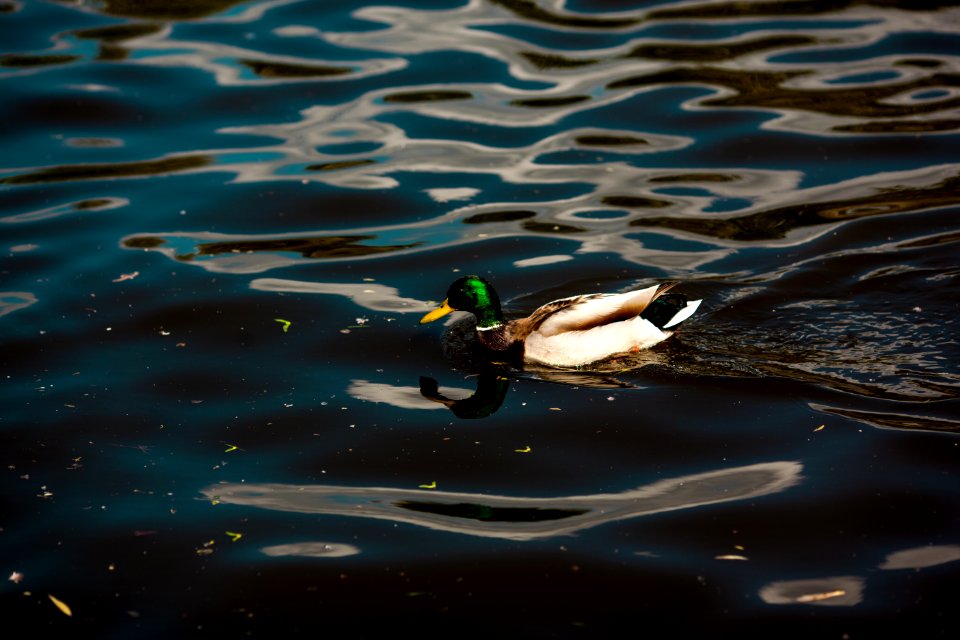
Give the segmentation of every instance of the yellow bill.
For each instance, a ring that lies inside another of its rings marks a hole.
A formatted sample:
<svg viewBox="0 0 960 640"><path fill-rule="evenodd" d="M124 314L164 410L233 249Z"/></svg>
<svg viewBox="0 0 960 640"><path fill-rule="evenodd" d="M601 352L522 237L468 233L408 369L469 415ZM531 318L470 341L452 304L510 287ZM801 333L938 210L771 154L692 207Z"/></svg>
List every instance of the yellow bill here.
<svg viewBox="0 0 960 640"><path fill-rule="evenodd" d="M425 315L420 321L421 324L428 323L438 319L454 311L453 307L450 307L447 300L444 300L441 306Z"/></svg>

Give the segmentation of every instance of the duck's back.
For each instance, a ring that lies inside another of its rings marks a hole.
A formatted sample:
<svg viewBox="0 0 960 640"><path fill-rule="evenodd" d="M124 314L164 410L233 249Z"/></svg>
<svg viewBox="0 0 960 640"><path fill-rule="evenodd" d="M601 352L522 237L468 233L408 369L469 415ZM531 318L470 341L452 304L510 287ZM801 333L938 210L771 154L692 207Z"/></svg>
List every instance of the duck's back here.
<svg viewBox="0 0 960 640"><path fill-rule="evenodd" d="M548 365L571 367L580 366L605 359L615 355L648 348L668 338L673 332L661 330L645 318L639 316L583 330L568 331L548 336L538 331L530 334L525 342L524 361Z"/></svg>
<svg viewBox="0 0 960 640"><path fill-rule="evenodd" d="M597 294L564 299L545 305L531 316L531 330L525 341L524 360L554 366L581 366L620 354L649 348L673 335L671 328L693 314L701 301L689 302L683 294L666 293L673 285L657 285L641 290L618 294Z"/></svg>
<svg viewBox="0 0 960 640"><path fill-rule="evenodd" d="M544 337L549 337L572 331L584 331L597 327L626 320L640 315L657 295L660 285L655 285L645 289L618 294L594 294L562 299L541 307L536 313L543 313L546 317L536 325L536 331Z"/></svg>

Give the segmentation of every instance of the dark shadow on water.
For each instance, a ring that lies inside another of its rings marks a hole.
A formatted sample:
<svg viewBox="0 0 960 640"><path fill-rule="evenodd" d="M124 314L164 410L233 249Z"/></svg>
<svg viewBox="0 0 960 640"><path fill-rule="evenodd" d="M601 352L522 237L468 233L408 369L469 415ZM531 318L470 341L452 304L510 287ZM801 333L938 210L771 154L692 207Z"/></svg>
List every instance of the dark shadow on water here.
<svg viewBox="0 0 960 640"><path fill-rule="evenodd" d="M453 518L471 519L486 522L540 522L558 520L588 513L586 509L561 509L518 507L498 507L473 503L441 503L421 500L397 501L396 506L412 511L447 516Z"/></svg>
<svg viewBox="0 0 960 640"><path fill-rule="evenodd" d="M102 0L104 1L91 4L107 15L140 18L156 20L191 20L220 13L238 4L242 4L244 0L202 0L187 2L172 2L168 0ZM71 0L57 0L63 4L77 4Z"/></svg>
<svg viewBox="0 0 960 640"><path fill-rule="evenodd" d="M282 63L251 59L240 59L239 62L261 77L268 78L308 78L338 76L350 73L352 69L348 67L340 67Z"/></svg>
<svg viewBox="0 0 960 640"><path fill-rule="evenodd" d="M205 154L184 154L155 160L106 164L63 165L40 169L31 172L0 178L0 184L8 184L15 185L56 183L66 181L89 180L102 180L162 175L204 167L212 164L214 158Z"/></svg>
<svg viewBox="0 0 960 640"><path fill-rule="evenodd" d="M0 67L17 68L42 67L69 63L80 59L80 56L64 54L32 55L16 54L0 55Z"/></svg>
<svg viewBox="0 0 960 640"><path fill-rule="evenodd" d="M302 237L275 239L254 239L214 242L197 242L193 251L172 255L179 261L189 261L199 257L206 257L227 254L239 254L287 252L300 254L303 258L320 259L345 258L373 255L392 252L415 247L418 243L399 245L382 245L378 246L363 244L363 241L375 239L374 235L331 236L317 237ZM136 235L124 239L121 244L127 248L159 248L168 241L163 236L143 235Z"/></svg>
<svg viewBox="0 0 960 640"><path fill-rule="evenodd" d="M492 4L498 5L511 12L525 19L537 22L565 27L592 29L619 29L633 26L641 22L640 18L625 17L621 18L615 18L597 17L580 14L561 13L548 10L532 0L491 0Z"/></svg>
<svg viewBox="0 0 960 640"><path fill-rule="evenodd" d="M765 17L799 15L813 15L838 12L846 8L858 6L871 6L916 11L926 11L955 5L951 0L921 0L914 2L907 0L788 0L779 2L725 2L694 4L675 8L671 7L652 11L647 18L665 20L706 18L711 19L731 19L753 17Z"/></svg>

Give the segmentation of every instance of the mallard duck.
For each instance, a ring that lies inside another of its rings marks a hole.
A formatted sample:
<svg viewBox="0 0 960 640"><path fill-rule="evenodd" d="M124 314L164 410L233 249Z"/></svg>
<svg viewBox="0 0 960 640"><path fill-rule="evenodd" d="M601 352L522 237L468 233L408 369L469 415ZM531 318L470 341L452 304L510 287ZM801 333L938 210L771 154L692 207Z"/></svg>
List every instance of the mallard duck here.
<svg viewBox="0 0 960 640"><path fill-rule="evenodd" d="M692 315L702 300L688 301L685 295L667 292L677 283L658 284L644 289L616 294L599 293L574 296L553 301L540 307L527 317L506 321L503 315L499 298L491 284L479 276L472 275L460 278L451 284L443 303L420 320L420 324L432 322L456 310L472 313L477 318L476 333L477 342L495 359L567 367L583 366L616 355L648 348L670 337L674 333L671 329Z"/></svg>

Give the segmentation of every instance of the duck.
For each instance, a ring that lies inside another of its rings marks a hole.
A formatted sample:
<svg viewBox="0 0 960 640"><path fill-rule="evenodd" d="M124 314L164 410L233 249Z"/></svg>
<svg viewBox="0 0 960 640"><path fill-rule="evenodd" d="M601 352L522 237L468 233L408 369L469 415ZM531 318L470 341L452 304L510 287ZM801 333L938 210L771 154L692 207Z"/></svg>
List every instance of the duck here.
<svg viewBox="0 0 960 640"><path fill-rule="evenodd" d="M422 317L419 324L430 323L456 311L466 311L476 317L475 339L483 351L495 360L543 365L551 367L581 367L616 356L647 349L668 339L674 334L677 326L695 313L703 300L688 300L686 295L671 291L677 282L662 283L623 293L594 293L570 296L544 304L525 317L505 320L499 297L491 283L476 274L458 278L449 286L445 299L439 306Z"/></svg>

